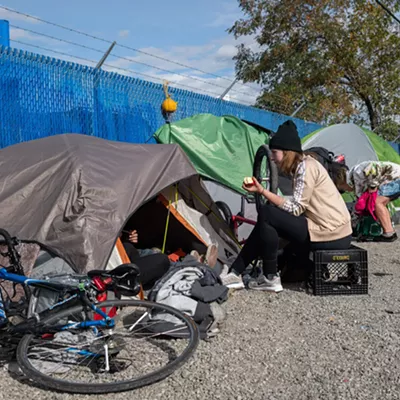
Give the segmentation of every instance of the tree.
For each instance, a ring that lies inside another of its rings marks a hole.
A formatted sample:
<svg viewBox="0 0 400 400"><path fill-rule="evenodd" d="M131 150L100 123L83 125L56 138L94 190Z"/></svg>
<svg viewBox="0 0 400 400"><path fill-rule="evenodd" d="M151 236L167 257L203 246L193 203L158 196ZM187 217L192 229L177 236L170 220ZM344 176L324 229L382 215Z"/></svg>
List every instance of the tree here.
<svg viewBox="0 0 400 400"><path fill-rule="evenodd" d="M254 37L254 45L239 45L235 59L237 76L245 82L257 82L262 85L263 91L257 101L257 106L280 113L291 114L297 106L306 101L306 105L296 116L320 123L337 123L344 119L363 124L368 123L373 130L385 124L385 136L397 136L396 120L400 114L400 28L387 13L373 0L240 0L239 4L245 17L237 21L229 30L236 38L249 35ZM384 4L394 12L400 11L400 0L386 0Z"/></svg>

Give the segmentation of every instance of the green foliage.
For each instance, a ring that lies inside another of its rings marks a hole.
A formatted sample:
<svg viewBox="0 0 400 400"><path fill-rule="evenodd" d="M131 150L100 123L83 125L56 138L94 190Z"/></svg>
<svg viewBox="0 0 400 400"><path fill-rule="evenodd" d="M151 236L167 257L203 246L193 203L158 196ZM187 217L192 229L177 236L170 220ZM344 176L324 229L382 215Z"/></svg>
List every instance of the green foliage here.
<svg viewBox="0 0 400 400"><path fill-rule="evenodd" d="M400 124L392 120L389 119L382 122L375 131L378 135L385 139L390 141L393 140L398 139L400 134Z"/></svg>
<svg viewBox="0 0 400 400"><path fill-rule="evenodd" d="M264 90L256 103L260 107L290 115L300 103L306 101L306 105L296 116L321 123L337 123L344 119L357 119L358 123L369 123L372 129L395 119L400 113L400 28L375 1L361 0L240 0L239 4L244 13L244 18L236 22L229 31L237 38L248 34L255 38L255 44L248 46L241 45L235 58L237 75L246 82L257 82L263 85ZM400 0L386 0L384 4L394 12L400 11Z"/></svg>

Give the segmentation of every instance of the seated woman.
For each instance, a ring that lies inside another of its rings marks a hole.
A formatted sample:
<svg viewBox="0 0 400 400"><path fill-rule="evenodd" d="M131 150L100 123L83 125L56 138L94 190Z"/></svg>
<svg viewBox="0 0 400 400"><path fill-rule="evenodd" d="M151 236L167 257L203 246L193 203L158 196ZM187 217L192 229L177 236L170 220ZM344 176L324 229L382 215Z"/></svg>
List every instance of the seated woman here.
<svg viewBox="0 0 400 400"><path fill-rule="evenodd" d="M397 240L397 235L393 228L389 211L387 205L392 201L400 197L400 165L395 163L389 162L366 161L352 167L349 171L343 167L339 168L334 174L334 182L339 190L350 192L354 192L358 199L365 191L374 192L378 191L375 205L375 215L382 227L383 233L379 241L384 241L391 242Z"/></svg>
<svg viewBox="0 0 400 400"><path fill-rule="evenodd" d="M269 144L273 160L284 174L290 174L293 178L293 197L287 199L273 193L266 189L253 177L254 185L243 185L243 189L253 193L257 192L268 200L269 204L264 205L259 213L257 223L228 273L221 278L226 286L234 287L241 280L240 276L251 262L260 256L263 264L263 274L247 283L250 289L278 292L283 290L280 277L277 271L277 256L279 245L279 238L285 239L295 246L297 254L307 257L310 250L336 249L346 249L350 247L352 230L351 225L351 218L345 203L326 170L319 162L312 157L303 154L296 126L292 121L287 121L279 127L277 132L271 139Z"/></svg>

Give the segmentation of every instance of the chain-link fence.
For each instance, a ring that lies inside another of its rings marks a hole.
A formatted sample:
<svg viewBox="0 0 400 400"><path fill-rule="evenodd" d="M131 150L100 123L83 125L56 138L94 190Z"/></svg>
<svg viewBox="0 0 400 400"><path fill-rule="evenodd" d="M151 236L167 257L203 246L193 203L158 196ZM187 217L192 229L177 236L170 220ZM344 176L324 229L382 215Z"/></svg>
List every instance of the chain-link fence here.
<svg viewBox="0 0 400 400"><path fill-rule="evenodd" d="M152 134L165 122L161 113L161 104L164 99L164 93L161 85L114 73L104 71L85 66L6 47L0 47L0 123L1 129L0 148L16 143L61 133L83 133L113 140L141 143L148 141L153 143ZM178 103L178 110L173 117L174 121L200 113L210 113L216 115L233 115L274 130L289 117L282 115L184 90L170 88L171 95ZM302 137L321 127L317 124L293 118Z"/></svg>

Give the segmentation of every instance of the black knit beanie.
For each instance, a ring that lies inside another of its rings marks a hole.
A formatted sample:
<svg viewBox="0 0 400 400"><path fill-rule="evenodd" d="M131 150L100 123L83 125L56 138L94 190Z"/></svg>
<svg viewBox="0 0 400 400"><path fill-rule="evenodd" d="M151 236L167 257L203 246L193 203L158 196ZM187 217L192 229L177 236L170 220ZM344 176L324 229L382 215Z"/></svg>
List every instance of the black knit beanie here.
<svg viewBox="0 0 400 400"><path fill-rule="evenodd" d="M279 126L276 134L271 137L269 144L269 148L272 149L287 150L302 153L301 141L296 126L290 119Z"/></svg>

